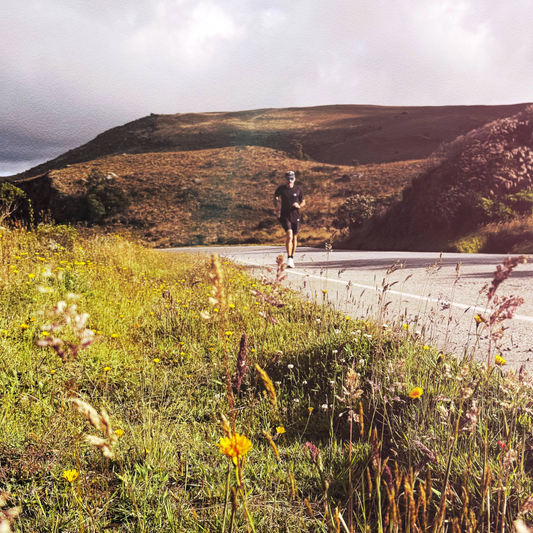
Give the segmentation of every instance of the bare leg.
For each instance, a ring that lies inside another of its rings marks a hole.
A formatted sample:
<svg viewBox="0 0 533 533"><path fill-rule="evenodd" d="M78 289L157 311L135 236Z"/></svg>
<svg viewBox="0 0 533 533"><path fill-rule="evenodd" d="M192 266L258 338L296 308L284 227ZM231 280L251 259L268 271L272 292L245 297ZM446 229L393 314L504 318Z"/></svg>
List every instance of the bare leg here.
<svg viewBox="0 0 533 533"><path fill-rule="evenodd" d="M294 238L292 229L288 229L286 233L286 244L287 254L290 258L293 254L294 245L293 244L293 240Z"/></svg>
<svg viewBox="0 0 533 533"><path fill-rule="evenodd" d="M296 251L297 245L297 235L294 235L293 237L292 248L292 252L291 254L293 257Z"/></svg>

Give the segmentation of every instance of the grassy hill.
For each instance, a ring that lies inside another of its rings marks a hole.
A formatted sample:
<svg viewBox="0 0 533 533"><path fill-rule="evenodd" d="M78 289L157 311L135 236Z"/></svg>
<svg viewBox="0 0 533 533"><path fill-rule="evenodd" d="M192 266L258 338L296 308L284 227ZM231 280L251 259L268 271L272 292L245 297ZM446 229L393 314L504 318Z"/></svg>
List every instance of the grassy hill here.
<svg viewBox="0 0 533 533"><path fill-rule="evenodd" d="M292 160L283 152L261 147L236 147L194 151L115 155L53 171L39 178L28 179L19 183L34 199L36 210L49 208L57 221L83 219L87 192L87 178L95 169L106 175L117 175L107 184L110 190L117 189L126 191L131 204L121 213L113 213L103 219L103 224L130 228L157 246L193 245L197 244L281 242L283 232L273 211L272 198L277 185L284 182L284 171L290 168L294 170L306 195L305 225L301 234L301 241L310 245L329 238L332 214L345 197L357 193L388 195L400 189L424 168L424 163L419 161L397 162L378 165L363 165L356 169L346 166L319 165L315 162Z"/></svg>
<svg viewBox="0 0 533 533"><path fill-rule="evenodd" d="M403 191L402 200L392 206L386 214L355 233L350 240L351 246L442 250L447 249L471 252L480 251L505 253L529 251L533 244L533 105L516 115L495 121L456 139L434 155L433 163Z"/></svg>
<svg viewBox="0 0 533 533"><path fill-rule="evenodd" d="M15 182L29 194L36 212L49 210L57 221L87 221L109 227L126 226L157 246L206 243L277 242L281 235L271 208L271 198L276 185L283 182L283 173L290 169L298 172L298 179L308 197L302 241L311 244L323 241L330 236L336 209L343 199L353 194L388 195L398 193L427 168L426 158L442 145L491 121L512 115L525 109L525 104L509 106L396 107L339 105L308 108L268 109L228 113L152 115L102 133L90 142L48 162L8 179ZM94 191L91 175L96 169L111 177L99 201L107 194L120 196L124 201L97 206L98 217L93 216L86 202Z"/></svg>

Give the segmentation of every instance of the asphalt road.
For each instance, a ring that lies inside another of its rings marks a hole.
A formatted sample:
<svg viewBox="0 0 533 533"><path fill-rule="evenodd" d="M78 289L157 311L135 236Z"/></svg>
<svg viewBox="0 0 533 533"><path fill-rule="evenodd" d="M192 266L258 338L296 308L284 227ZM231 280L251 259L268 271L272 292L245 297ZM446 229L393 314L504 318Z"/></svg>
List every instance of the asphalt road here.
<svg viewBox="0 0 533 533"><path fill-rule="evenodd" d="M371 252L344 250L333 250L328 253L325 249L299 248L295 258L295 268L287 270L287 285L302 292L304 297L327 301L353 318L373 316L393 328L408 323L411 332L419 331L427 343L460 357L466 352L470 354L476 341L475 314L486 313L487 298L483 288L492 281L497 266L508 256L492 254L444 254L409 252ZM517 310L513 319L505 322L508 327L497 351L513 366L525 365L528 370L533 369L533 263L518 265L511 277L498 288L498 295L520 296L526 301ZM277 246L236 246L221 247L174 248L166 251L196 253L217 253L245 266L256 276L269 275L267 267L275 271L277 257L285 248ZM487 359L488 339L481 334L475 352L476 358ZM383 286L388 287L383 295Z"/></svg>

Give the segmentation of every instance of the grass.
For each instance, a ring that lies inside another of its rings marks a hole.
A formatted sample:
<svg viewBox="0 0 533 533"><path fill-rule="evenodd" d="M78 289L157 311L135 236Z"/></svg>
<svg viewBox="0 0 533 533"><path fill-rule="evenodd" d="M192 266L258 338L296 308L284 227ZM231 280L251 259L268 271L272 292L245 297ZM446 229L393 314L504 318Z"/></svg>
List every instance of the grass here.
<svg viewBox="0 0 533 533"><path fill-rule="evenodd" d="M117 175L112 186L126 190L132 203L124 213L114 212L100 224L111 231L128 228L151 245L161 247L190 245L284 243L285 237L272 206L273 195L278 185L283 184L285 171L291 169L297 173L297 180L306 198L300 242L307 245L321 244L330 237L333 230L331 223L337 209L347 196L354 194L388 195L398 191L420 172L424 164L419 161L407 161L361 166L356 171L350 166L318 165L314 162L292 159L284 152L262 147L234 147L206 150L141 154L118 154L87 163L76 164L50 173L51 180L44 180L52 201L54 219L64 217L69 211L73 216L80 215L81 207L73 208L77 201L85 195L86 179L93 169ZM37 198L30 193L36 212L49 207L40 188ZM355 171L357 177L344 182L343 177L353 176Z"/></svg>
<svg viewBox="0 0 533 533"><path fill-rule="evenodd" d="M530 518L532 442L530 401L533 382L531 376L494 365L494 348L483 363L436 352L402 321L392 326L350 318L317 301L306 302L282 286L283 264L264 281L250 278L244 270L228 262L200 256L158 253L117 235L79 234L70 227L40 226L30 231L23 229L2 230L0 241L0 385L1 389L0 488L12 495L3 502L6 508L23 507L12 527L20 531L290 531L509 531L515 518ZM490 303L494 311L479 318L478 332L495 333L505 310ZM507 311L520 302L507 302Z"/></svg>

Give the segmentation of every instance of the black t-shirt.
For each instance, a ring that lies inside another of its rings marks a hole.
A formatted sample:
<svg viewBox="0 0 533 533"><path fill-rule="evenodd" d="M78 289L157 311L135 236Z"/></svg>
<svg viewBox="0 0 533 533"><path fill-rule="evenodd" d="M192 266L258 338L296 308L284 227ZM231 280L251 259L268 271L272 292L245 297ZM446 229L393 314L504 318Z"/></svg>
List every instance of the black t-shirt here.
<svg viewBox="0 0 533 533"><path fill-rule="evenodd" d="M292 206L296 202L300 204L303 200L303 193L299 186L295 185L291 188L285 184L277 188L274 194L274 198L278 198L281 197L281 216L288 219L293 222L299 221L300 217L300 210Z"/></svg>

